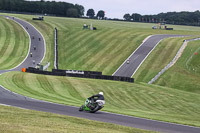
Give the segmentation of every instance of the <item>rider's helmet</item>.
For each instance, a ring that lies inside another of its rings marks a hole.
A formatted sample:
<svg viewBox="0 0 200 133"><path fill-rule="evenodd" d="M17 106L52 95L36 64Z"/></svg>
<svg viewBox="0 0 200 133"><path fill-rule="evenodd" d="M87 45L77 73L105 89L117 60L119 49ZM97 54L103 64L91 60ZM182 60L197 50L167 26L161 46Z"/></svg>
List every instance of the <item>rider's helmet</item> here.
<svg viewBox="0 0 200 133"><path fill-rule="evenodd" d="M103 92L99 92L100 95L103 95Z"/></svg>

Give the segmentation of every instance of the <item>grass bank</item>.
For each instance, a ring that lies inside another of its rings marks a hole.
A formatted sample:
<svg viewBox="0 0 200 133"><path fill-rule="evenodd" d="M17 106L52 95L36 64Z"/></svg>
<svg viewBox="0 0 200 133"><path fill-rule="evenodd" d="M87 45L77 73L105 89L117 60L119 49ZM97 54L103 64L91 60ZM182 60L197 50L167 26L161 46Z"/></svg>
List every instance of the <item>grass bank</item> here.
<svg viewBox="0 0 200 133"><path fill-rule="evenodd" d="M182 55L175 65L167 71L166 70L165 74L160 77L155 83L155 84L163 86L165 86L178 89L196 93L199 93L200 95L200 59L199 61L200 55L200 41L196 41L192 42L189 42L189 43L184 51ZM197 52L197 55L194 54Z"/></svg>
<svg viewBox="0 0 200 133"><path fill-rule="evenodd" d="M165 87L161 87L156 85L150 85L142 83L138 84L127 83L121 82L100 80L86 79L73 78L65 77L45 76L26 73L16 72L6 73L0 76L0 84L9 89L17 93L31 97L52 102L64 104L68 105L79 106L84 103L85 99L90 96L101 91L105 92L106 103L104 111L112 112L129 115L147 118L178 123L197 126L200 126L200 99L199 94L190 93L183 91L178 90Z"/></svg>
<svg viewBox="0 0 200 133"><path fill-rule="evenodd" d="M0 16L0 69L10 69L15 67L22 62L25 58L28 52L29 46L29 39L27 34L22 27L13 21L5 18L5 17Z"/></svg>

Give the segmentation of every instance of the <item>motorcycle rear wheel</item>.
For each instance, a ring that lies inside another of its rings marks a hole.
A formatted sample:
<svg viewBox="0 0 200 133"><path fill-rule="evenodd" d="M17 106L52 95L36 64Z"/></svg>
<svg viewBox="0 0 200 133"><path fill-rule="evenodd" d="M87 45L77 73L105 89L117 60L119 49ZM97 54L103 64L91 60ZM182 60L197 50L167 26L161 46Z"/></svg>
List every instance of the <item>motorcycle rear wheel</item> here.
<svg viewBox="0 0 200 133"><path fill-rule="evenodd" d="M83 110L84 106L83 104L79 109L79 111L83 111L84 109Z"/></svg>
<svg viewBox="0 0 200 133"><path fill-rule="evenodd" d="M99 110L99 105L97 103L97 106L92 110L90 110L90 113L94 113Z"/></svg>

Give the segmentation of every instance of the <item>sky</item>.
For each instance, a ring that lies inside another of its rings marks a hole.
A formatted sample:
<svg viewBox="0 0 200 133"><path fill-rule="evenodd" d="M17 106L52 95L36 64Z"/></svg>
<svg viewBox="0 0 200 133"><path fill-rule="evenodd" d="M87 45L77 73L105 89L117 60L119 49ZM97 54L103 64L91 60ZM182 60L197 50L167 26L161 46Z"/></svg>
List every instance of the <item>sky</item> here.
<svg viewBox="0 0 200 133"><path fill-rule="evenodd" d="M179 12L180 11L193 11L200 10L200 0L53 0L56 1L62 1L70 3L77 4L81 5L85 7L85 15L87 11L87 10L91 8L95 10L95 14L97 14L99 10L101 10L105 11L106 15L105 17L112 18L118 18L122 19L124 15L124 14L128 13L132 14L133 13L138 13L142 15L153 15L155 14L175 11ZM52 0L48 0L50 1Z"/></svg>

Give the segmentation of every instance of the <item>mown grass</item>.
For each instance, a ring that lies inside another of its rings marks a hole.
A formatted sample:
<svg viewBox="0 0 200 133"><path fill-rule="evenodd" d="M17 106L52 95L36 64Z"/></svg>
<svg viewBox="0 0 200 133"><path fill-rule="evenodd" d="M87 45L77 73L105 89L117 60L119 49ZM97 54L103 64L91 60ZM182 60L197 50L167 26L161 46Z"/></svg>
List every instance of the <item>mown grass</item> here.
<svg viewBox="0 0 200 133"><path fill-rule="evenodd" d="M26 73L17 72L13 73L6 73L0 76L0 84L14 92L34 98L52 102L64 104L68 105L79 106L83 104L85 99L90 96L102 90L105 94L106 103L105 106L104 111L112 112L129 115L147 118L178 123L197 126L200 126L200 98L199 94L189 93L187 92L155 85L150 85L142 83L138 84L134 84L121 82L100 80L86 79L63 77L48 76L38 75Z"/></svg>
<svg viewBox="0 0 200 133"><path fill-rule="evenodd" d="M106 103L104 111L112 112L154 119L191 125L200 126L199 111L200 113L199 94L196 94L173 89L170 87L199 93L199 65L197 56L190 61L185 69L184 62L186 58L181 59L179 66L172 68L161 77L156 84L168 87L162 87L155 85L149 85L140 82L147 82L153 77L167 64L171 61L182 44L183 38L176 38L162 41L147 59L138 71L134 76L137 83L133 84L126 83L86 79L67 78L17 73L8 73L0 76L0 84L3 84L7 88L21 94L43 100L70 105L78 106L82 105L85 98L100 91L104 91L106 98ZM175 28L175 31L155 30L150 29L154 24L136 23L94 20L51 17L45 17L45 21L32 21L31 19L36 16L22 15L13 15L28 21L41 31L45 38L47 45L47 54L44 61L51 61L51 68L53 68L54 54L54 41L53 36L54 27L58 27L59 41L59 68L64 69L73 69L88 70L103 71L104 74L112 74L121 64L141 43L144 38L153 34L173 34L194 35L198 35L199 27L179 26L167 26ZM97 31L81 30L84 23L91 24L99 29ZM192 55L186 47L186 54L182 57L187 57L187 59ZM193 50L198 48L197 43L195 48L190 48Z"/></svg>
<svg viewBox="0 0 200 133"><path fill-rule="evenodd" d="M163 86L165 86L178 89L196 93L200 93L200 59L199 61L200 55L200 41L195 41L189 43L183 53L183 54L174 66L167 71L166 70L165 74L160 77L155 83L155 84ZM197 55L195 55L195 52L197 52Z"/></svg>
<svg viewBox="0 0 200 133"><path fill-rule="evenodd" d="M151 133L150 131L142 130L134 128L117 125L113 124L94 121L85 119L67 116L53 114L51 113L45 113L43 112L35 111L20 109L13 107L0 106L0 132L3 133L9 132L10 133L40 133L38 132L47 133L82 133L84 132L91 133L95 132L100 133Z"/></svg>
<svg viewBox="0 0 200 133"><path fill-rule="evenodd" d="M54 54L54 40L53 42L54 37L53 32L56 26L58 30L59 59L59 68L62 69L90 70L97 71L102 71L104 74L111 75L124 61L142 42L147 36L154 34L177 34L192 35L196 35L199 28L183 26L168 26L174 28L174 31L158 30L152 30L151 27L157 24L135 23L125 22L107 21L84 19L65 18L55 17L49 17L45 16L45 21L32 21L31 19L36 16L26 15L13 15L24 19L32 24L41 31L45 38L47 43L47 54L44 61L51 61L51 68L53 68ZM89 25L92 23L94 27L98 27L96 31L84 30L82 28L83 24L87 24Z"/></svg>
<svg viewBox="0 0 200 133"><path fill-rule="evenodd" d="M147 36L154 34L185 34L184 32L176 31L154 30L149 27L144 27L143 28L144 24L138 23L128 23L107 21L89 20L80 19L58 18L47 18L48 23L50 23L58 28L59 32L58 31L59 38L58 42L59 46L59 68L64 69L87 70L97 71L101 71L105 74L111 75L132 52L138 47ZM89 24L93 23L93 26L97 27L97 31L82 30L82 26L84 23Z"/></svg>
<svg viewBox="0 0 200 133"><path fill-rule="evenodd" d="M0 17L0 69L10 69L15 67L22 62L25 58L28 52L29 46L29 39L27 34L22 27L13 21L5 18L6 17Z"/></svg>

